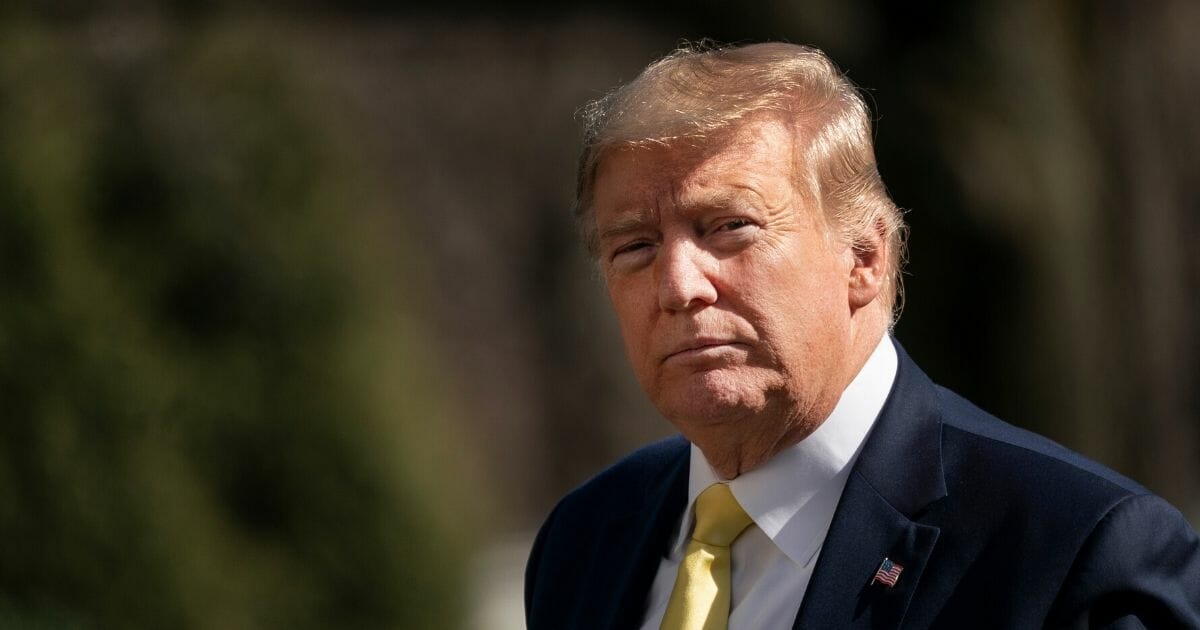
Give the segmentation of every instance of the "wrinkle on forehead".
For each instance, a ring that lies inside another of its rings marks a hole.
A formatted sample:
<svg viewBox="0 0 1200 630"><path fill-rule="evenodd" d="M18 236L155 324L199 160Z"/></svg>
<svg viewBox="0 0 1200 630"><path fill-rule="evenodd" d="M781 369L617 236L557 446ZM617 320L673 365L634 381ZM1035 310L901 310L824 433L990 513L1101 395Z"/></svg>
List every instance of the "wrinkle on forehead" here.
<svg viewBox="0 0 1200 630"><path fill-rule="evenodd" d="M598 222L600 240L650 224L658 223L664 210L685 215L707 209L751 205L770 211L785 207L796 191L792 159L779 160L779 156L793 156L796 140L792 128L777 119L766 118L746 122L703 144L632 146L615 149L597 168L597 183L604 182L608 186L597 186L597 193L607 187L606 199L595 199L597 209L603 206L605 210L602 223ZM778 181L780 174L791 186L782 194L770 184Z"/></svg>

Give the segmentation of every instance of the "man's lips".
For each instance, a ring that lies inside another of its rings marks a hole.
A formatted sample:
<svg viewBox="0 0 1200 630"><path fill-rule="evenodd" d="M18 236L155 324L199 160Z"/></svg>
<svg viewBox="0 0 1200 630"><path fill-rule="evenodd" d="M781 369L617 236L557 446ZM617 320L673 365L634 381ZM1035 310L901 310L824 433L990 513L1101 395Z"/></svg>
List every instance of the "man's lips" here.
<svg viewBox="0 0 1200 630"><path fill-rule="evenodd" d="M718 339L702 338L688 341L678 345L663 357L661 363L674 359L680 359L703 356L707 353L724 348L745 347L744 343L730 339Z"/></svg>

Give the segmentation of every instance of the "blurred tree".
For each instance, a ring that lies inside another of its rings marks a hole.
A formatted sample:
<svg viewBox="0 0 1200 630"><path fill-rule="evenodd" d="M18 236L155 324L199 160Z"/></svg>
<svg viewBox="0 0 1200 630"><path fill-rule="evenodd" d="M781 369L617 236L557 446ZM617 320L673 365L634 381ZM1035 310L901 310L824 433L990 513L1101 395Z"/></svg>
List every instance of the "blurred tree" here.
<svg viewBox="0 0 1200 630"><path fill-rule="evenodd" d="M396 298L396 252L416 245L382 241L371 220L369 185L355 179L299 87L252 27L211 20L187 29L154 20L100 21L50 28L13 19L0 30L0 430L0 627L238 628L452 628L461 623L465 526L452 504L463 475L449 468L452 439L421 335Z"/></svg>

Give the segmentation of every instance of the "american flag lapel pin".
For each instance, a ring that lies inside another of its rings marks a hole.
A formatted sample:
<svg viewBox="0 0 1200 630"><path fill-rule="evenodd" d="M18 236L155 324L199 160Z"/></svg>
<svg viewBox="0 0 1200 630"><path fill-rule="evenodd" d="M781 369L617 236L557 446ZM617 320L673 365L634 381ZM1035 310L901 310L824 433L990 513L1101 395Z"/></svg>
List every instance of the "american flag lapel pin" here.
<svg viewBox="0 0 1200 630"><path fill-rule="evenodd" d="M874 585L880 582L890 588L895 586L904 568L903 566L885 557L880 566L875 573L871 581L870 585Z"/></svg>

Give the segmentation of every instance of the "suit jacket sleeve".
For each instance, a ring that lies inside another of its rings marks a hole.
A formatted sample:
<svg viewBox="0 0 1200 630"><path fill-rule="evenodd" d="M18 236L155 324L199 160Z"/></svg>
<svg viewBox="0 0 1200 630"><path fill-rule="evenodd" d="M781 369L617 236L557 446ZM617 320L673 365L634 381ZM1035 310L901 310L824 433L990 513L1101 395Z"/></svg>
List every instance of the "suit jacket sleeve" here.
<svg viewBox="0 0 1200 630"><path fill-rule="evenodd" d="M1152 495L1135 495L1120 501L1099 521L1076 559L1055 606L1059 622L1051 624L1056 627L1087 628L1200 628L1200 540L1180 513L1164 500Z"/></svg>

